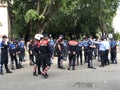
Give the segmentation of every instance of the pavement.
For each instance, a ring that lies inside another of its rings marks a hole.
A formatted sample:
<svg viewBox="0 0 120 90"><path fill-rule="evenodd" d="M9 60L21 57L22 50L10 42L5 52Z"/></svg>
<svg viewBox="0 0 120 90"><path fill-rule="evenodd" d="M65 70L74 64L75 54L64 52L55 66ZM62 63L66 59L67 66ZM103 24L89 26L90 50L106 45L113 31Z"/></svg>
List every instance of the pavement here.
<svg viewBox="0 0 120 90"><path fill-rule="evenodd" d="M97 59L93 62L96 69L89 69L87 68L87 64L77 66L76 69L77 70L72 70L68 71L67 69L68 63L67 61L64 61L64 65L66 68L65 70L61 70L57 68L57 59L56 57L53 61L53 63L48 73L49 75L50 76L46 79L44 79L41 75L37 76L33 76L32 70L33 72L33 66L29 66L28 61L28 60L22 64L26 67L18 70L12 70L13 73L12 74L8 74L4 73L4 75L0 75L0 90L120 90L120 51L117 56L118 60L118 64L110 64L110 65L103 68L99 67L100 63L100 62L97 61Z"/></svg>

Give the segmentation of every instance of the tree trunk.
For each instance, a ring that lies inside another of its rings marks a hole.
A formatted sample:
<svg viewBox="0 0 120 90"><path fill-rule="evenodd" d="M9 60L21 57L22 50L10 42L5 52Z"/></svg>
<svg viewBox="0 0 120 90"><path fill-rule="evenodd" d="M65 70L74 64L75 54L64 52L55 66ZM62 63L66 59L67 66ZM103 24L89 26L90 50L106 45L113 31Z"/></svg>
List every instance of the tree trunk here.
<svg viewBox="0 0 120 90"><path fill-rule="evenodd" d="M99 8L99 15L98 13L99 17L98 15L99 20L99 24L102 34L102 38L104 36L104 32L105 32L103 23L102 16L102 2L103 1L99 0L99 6L98 4Z"/></svg>

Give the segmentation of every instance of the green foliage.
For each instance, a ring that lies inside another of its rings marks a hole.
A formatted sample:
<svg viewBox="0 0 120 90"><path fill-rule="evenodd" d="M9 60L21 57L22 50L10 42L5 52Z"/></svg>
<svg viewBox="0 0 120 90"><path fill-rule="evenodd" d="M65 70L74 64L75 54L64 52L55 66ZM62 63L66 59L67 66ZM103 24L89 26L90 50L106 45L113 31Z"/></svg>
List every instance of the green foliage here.
<svg viewBox="0 0 120 90"><path fill-rule="evenodd" d="M119 0L32 0L28 2L28 0L14 0L13 9L13 13L15 14L14 27L14 36L17 37L24 37L28 36L29 37L33 37L35 33L40 33L41 30L45 31L42 33L46 33L51 34L55 37L59 34L63 34L70 37L73 35L77 37L76 38L82 37L84 34L88 36L93 35L95 38L97 33L101 32L102 27L103 28L105 33L107 34L111 32L113 32L112 23L114 15L115 16L117 8L119 4ZM100 3L101 1L101 5ZM100 13L101 11L101 15Z"/></svg>
<svg viewBox="0 0 120 90"><path fill-rule="evenodd" d="M113 33L113 38L116 40L120 40L120 33Z"/></svg>
<svg viewBox="0 0 120 90"><path fill-rule="evenodd" d="M35 10L31 9L27 11L25 15L25 19L26 23L30 22L31 20L35 20L34 21L38 19L39 17L39 16L38 12ZM42 17L40 17L40 18L44 18Z"/></svg>

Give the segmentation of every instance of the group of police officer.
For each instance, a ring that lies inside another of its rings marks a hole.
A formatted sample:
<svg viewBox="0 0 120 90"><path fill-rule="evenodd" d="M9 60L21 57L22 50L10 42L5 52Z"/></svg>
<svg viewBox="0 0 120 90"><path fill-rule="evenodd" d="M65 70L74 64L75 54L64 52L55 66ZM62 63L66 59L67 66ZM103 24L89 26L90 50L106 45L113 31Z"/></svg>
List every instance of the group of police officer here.
<svg viewBox="0 0 120 90"><path fill-rule="evenodd" d="M92 37L92 36L89 38L84 38L84 40L83 41L79 40L76 40L75 37L73 37L68 41L64 40L64 36L63 35L59 35L59 37L56 41L54 40L46 34L42 35L38 34L39 35L35 35L34 41L33 39L30 39L29 43L27 45L27 49L29 53L30 65L34 65L33 74L34 76L38 76L36 75L40 74L45 78L49 77L47 73L50 68L52 61L53 57L54 59L54 54L57 53L58 61L57 65L59 69L65 69L65 67L63 65L63 61L68 58L69 61L68 66L68 70L71 70L71 66L73 71L74 69L75 71L75 66L81 64L79 65L83 65L83 51L84 53L84 63L88 63L88 68L95 69L96 69L93 65L93 58L97 58L95 57L98 56L101 63L100 67L103 67L110 64L110 61L108 57L109 51L110 53L110 55L111 63L116 64L117 64L116 54L117 54L116 50L117 44L115 40L113 39L112 38L110 42L105 38L103 38L103 37L98 40L94 40ZM12 73L8 68L8 47L11 59L11 69L15 69L14 65L14 61L15 61L16 69L23 68L22 63L24 59L25 53L25 44L23 39L20 39L20 41L16 43L14 39L11 39L9 43L7 40L7 37L5 36L2 37L1 46L1 51L0 70L0 74L3 75L3 65L5 65L6 71L6 73ZM19 63L17 59L17 55L18 55L19 61ZM35 55L35 60L34 58Z"/></svg>
<svg viewBox="0 0 120 90"><path fill-rule="evenodd" d="M67 44L65 44L66 42L64 40L62 35L61 34L56 42L56 48L58 59L58 68L62 69L66 69L63 67L64 53L64 49L67 47L63 44L67 45L68 53L67 51L69 63L68 66L68 70L70 70L72 65L72 70L75 70L75 66L80 64L83 65L83 50L84 52L84 63L88 63L88 68L95 69L96 69L93 65L93 59L95 59L97 55L98 57L98 58L101 63L100 67L103 67L110 64L110 60L112 64L117 64L117 60L116 56L117 52L117 43L113 38L109 40L108 40L104 37L102 37L98 40L93 39L91 35L90 38L84 38L84 40L83 41L79 40L75 40L75 39L73 36L70 41L67 42ZM110 59L108 56L110 52Z"/></svg>
<svg viewBox="0 0 120 90"><path fill-rule="evenodd" d="M8 67L8 59L10 54L11 62L11 69L14 70L15 68L15 66L16 64L16 69L18 69L23 68L22 64L24 57L25 54L24 41L23 39L20 39L19 42L17 42L13 39L10 39L8 42L8 37L4 35L3 37L2 35L2 39L0 43L0 58L1 56L0 61L0 74L3 75L4 74L3 71L3 64L5 66L6 72L7 73L12 73ZM19 61L17 58L18 55ZM15 63L15 64L14 66L14 61ZM8 53L9 51L9 55Z"/></svg>

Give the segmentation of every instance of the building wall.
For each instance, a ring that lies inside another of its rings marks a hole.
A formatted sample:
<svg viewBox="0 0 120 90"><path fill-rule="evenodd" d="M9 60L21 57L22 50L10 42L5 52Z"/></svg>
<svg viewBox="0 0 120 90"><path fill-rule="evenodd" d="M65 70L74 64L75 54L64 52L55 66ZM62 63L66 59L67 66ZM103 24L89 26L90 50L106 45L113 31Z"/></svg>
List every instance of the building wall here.
<svg viewBox="0 0 120 90"><path fill-rule="evenodd" d="M8 12L7 5L4 5L0 4L0 24L1 22L0 29L0 37L1 35L5 35L9 36L11 30L10 29L9 17Z"/></svg>

